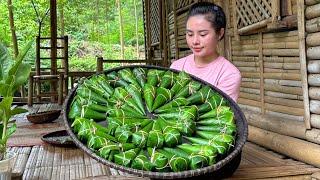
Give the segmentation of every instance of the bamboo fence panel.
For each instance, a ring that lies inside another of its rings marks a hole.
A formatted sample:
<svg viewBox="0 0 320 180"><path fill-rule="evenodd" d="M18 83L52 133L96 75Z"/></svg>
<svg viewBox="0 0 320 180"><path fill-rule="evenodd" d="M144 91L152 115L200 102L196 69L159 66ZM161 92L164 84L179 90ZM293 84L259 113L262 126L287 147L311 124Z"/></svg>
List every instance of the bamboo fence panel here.
<svg viewBox="0 0 320 180"><path fill-rule="evenodd" d="M264 82L269 84L280 85L286 86L297 87L301 87L302 85L301 86L301 81L284 80L282 80L268 79L264 79Z"/></svg>
<svg viewBox="0 0 320 180"><path fill-rule="evenodd" d="M308 66L307 68L309 73L318 73L319 75L320 71L320 61L318 60L309 60L308 62Z"/></svg>
<svg viewBox="0 0 320 180"><path fill-rule="evenodd" d="M305 15L306 19L310 19L318 17L320 17L320 3L316 4L315 4L307 7L305 11Z"/></svg>
<svg viewBox="0 0 320 180"><path fill-rule="evenodd" d="M320 129L320 115L316 114L311 114L311 125L312 127Z"/></svg>
<svg viewBox="0 0 320 180"><path fill-rule="evenodd" d="M316 114L320 114L320 101L318 100L310 100L310 112Z"/></svg>
<svg viewBox="0 0 320 180"><path fill-rule="evenodd" d="M314 18L306 21L306 31L310 33L317 32L319 32L320 30L320 16L315 18Z"/></svg>
<svg viewBox="0 0 320 180"><path fill-rule="evenodd" d="M310 87L309 90L309 95L310 99L316 100L320 100L320 88L318 87Z"/></svg>
<svg viewBox="0 0 320 180"><path fill-rule="evenodd" d="M320 74L309 74L308 77L308 82L310 86L318 86L316 87L320 86Z"/></svg>

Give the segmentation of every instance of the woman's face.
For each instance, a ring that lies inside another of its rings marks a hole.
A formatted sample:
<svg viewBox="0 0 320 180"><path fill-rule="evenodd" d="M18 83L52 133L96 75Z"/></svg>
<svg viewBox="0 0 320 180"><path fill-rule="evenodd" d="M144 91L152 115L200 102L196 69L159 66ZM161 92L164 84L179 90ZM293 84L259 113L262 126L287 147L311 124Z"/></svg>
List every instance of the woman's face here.
<svg viewBox="0 0 320 180"><path fill-rule="evenodd" d="M220 34L217 34L215 30L212 26L210 22L206 20L204 15L198 15L194 16L190 16L188 20L186 26L186 37L187 43L189 47L193 52L196 58L206 60L210 60L210 58L213 58L217 56L217 47L218 41L220 38Z"/></svg>

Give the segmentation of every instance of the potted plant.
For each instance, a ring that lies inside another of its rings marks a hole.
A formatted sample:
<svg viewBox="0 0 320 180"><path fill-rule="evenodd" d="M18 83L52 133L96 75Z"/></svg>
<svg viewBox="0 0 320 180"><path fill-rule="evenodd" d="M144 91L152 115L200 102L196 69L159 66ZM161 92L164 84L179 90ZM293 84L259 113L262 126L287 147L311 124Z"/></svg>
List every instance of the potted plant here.
<svg viewBox="0 0 320 180"><path fill-rule="evenodd" d="M11 174L11 169L10 162L13 159L14 153L6 151L6 147L8 138L14 133L16 129L16 125L14 122L10 122L10 118L17 114L27 112L27 110L18 107L12 108L13 96L14 92L22 85L24 84L29 76L31 68L29 64L24 63L23 60L26 54L30 48L33 42L29 42L18 56L17 58L12 58L9 53L6 47L0 42L0 99L1 97L0 106L0 179L6 178L10 180Z"/></svg>

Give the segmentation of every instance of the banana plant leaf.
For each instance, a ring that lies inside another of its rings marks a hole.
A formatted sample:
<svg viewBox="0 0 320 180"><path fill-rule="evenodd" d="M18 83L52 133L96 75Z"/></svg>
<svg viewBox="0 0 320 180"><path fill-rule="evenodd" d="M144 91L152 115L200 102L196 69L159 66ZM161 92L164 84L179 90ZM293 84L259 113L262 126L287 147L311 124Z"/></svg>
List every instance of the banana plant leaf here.
<svg viewBox="0 0 320 180"><path fill-rule="evenodd" d="M98 84L110 95L112 95L114 90L111 86L106 77L104 74L101 74L94 76L90 79L94 81L94 83Z"/></svg>
<svg viewBox="0 0 320 180"><path fill-rule="evenodd" d="M164 138L164 142L167 147L174 147L179 144L181 144L182 140L182 137L180 133L177 129L171 128L166 128L163 132Z"/></svg>
<svg viewBox="0 0 320 180"><path fill-rule="evenodd" d="M189 161L188 159L177 155L162 149L159 149L158 151L166 156L169 160L169 165L172 171L174 172L178 172L188 170L189 166Z"/></svg>
<svg viewBox="0 0 320 180"><path fill-rule="evenodd" d="M132 69L126 68L124 69L122 69L118 71L118 76L119 74L120 78L124 79L124 80L133 84L139 86L139 82L138 84L137 80L131 70Z"/></svg>
<svg viewBox="0 0 320 180"><path fill-rule="evenodd" d="M133 72L141 88L143 88L145 86L146 82L146 69L142 68L135 68L134 67Z"/></svg>
<svg viewBox="0 0 320 180"><path fill-rule="evenodd" d="M126 167L130 167L132 162L138 154L140 150L139 148L135 148L137 149L133 149L123 152L114 155L114 161L115 163Z"/></svg>
<svg viewBox="0 0 320 180"><path fill-rule="evenodd" d="M220 95L216 92L205 102L205 103L199 106L199 113L204 113L217 108L222 106L226 106L227 105L227 101Z"/></svg>
<svg viewBox="0 0 320 180"><path fill-rule="evenodd" d="M136 145L137 147L144 148L146 145L148 137L148 135L151 130L153 126L153 121L152 121L140 130L132 134L132 143Z"/></svg>
<svg viewBox="0 0 320 180"><path fill-rule="evenodd" d="M124 79L120 78L117 72L113 71L114 72L111 72L106 75L109 83L114 87L118 87L122 86L125 87L129 85Z"/></svg>
<svg viewBox="0 0 320 180"><path fill-rule="evenodd" d="M160 121L155 121L153 124L152 130L149 133L147 143L147 147L152 147L161 148L163 145L164 141L164 137L162 132L161 125L159 122Z"/></svg>
<svg viewBox="0 0 320 180"><path fill-rule="evenodd" d="M152 111L153 111L164 104L172 99L172 95L170 90L162 87L158 87L160 88L157 88L156 93L157 91L156 95L157 94L152 107Z"/></svg>
<svg viewBox="0 0 320 180"><path fill-rule="evenodd" d="M209 165L209 157L205 156L206 155L196 154L189 154L181 149L177 148L163 148L164 150L176 155L184 158L189 160L189 167L192 171L193 170L205 167Z"/></svg>
<svg viewBox="0 0 320 180"><path fill-rule="evenodd" d="M109 98L111 94L110 94L101 87L98 82L91 79L85 79L81 85L82 86L83 86L89 89L94 92L100 96L105 97L103 98L107 99Z"/></svg>
<svg viewBox="0 0 320 180"><path fill-rule="evenodd" d="M171 88L176 81L177 77L176 78L177 74L169 70L165 72L161 79L160 86L160 87L167 88L167 89Z"/></svg>
<svg viewBox="0 0 320 180"><path fill-rule="evenodd" d="M114 154L118 154L120 153L120 149L118 145L116 144L108 144L104 146L98 150L98 152L99 156L111 161L113 161L113 158Z"/></svg>
<svg viewBox="0 0 320 180"><path fill-rule="evenodd" d="M168 163L168 157L163 154L157 151L156 148L147 148L148 154L149 154L151 163L153 163L157 170L160 171L166 171Z"/></svg>
<svg viewBox="0 0 320 180"><path fill-rule="evenodd" d="M94 150L98 150L103 147L107 145L114 144L116 144L112 142L104 137L99 136L95 135L91 135L88 140L87 143L88 147Z"/></svg>
<svg viewBox="0 0 320 180"><path fill-rule="evenodd" d="M185 144L178 145L178 149L179 148L186 152L190 155L194 154L198 155L202 155L208 158L209 164L210 165L215 164L218 151L217 153L217 151L214 147L206 145L192 144L193 145L189 144L183 143Z"/></svg>
<svg viewBox="0 0 320 180"><path fill-rule="evenodd" d="M189 97L186 99L188 100L190 104L200 104L204 103L210 99L210 98L214 93L214 92L209 86L205 86L202 88L197 92L193 94Z"/></svg>
<svg viewBox="0 0 320 180"><path fill-rule="evenodd" d="M99 121L106 120L106 113L102 113L94 110L92 109L87 105L83 105L81 108L81 112L80 116L88 119L92 119L96 121Z"/></svg>
<svg viewBox="0 0 320 180"><path fill-rule="evenodd" d="M154 171L155 167L156 166L152 163L151 162L149 158L145 155L143 151L140 151L139 155L133 160L131 167L135 169L143 170L148 171Z"/></svg>
<svg viewBox="0 0 320 180"><path fill-rule="evenodd" d="M209 118L198 121L197 120L197 125L217 125L219 126L234 124L234 115L232 111L228 111L224 113L219 115L218 117Z"/></svg>
<svg viewBox="0 0 320 180"><path fill-rule="evenodd" d="M212 118L219 118L217 117L221 116L221 114L224 114L231 111L230 107L226 106L217 106L219 107L215 108L208 112L199 116L199 120L203 119Z"/></svg>
<svg viewBox="0 0 320 180"><path fill-rule="evenodd" d="M160 107L155 110L156 113L161 113L161 112L170 110L175 107L179 107L188 105L188 102L186 98L182 97L174 99L173 100L166 104Z"/></svg>
<svg viewBox="0 0 320 180"><path fill-rule="evenodd" d="M161 78L165 72L166 71L155 69L150 69L147 74L147 83L153 86L157 86L161 79Z"/></svg>
<svg viewBox="0 0 320 180"><path fill-rule="evenodd" d="M151 112L152 112L152 107L154 100L156 96L156 88L153 86L149 84L145 84L144 89L143 87L144 98L147 108L148 111Z"/></svg>
<svg viewBox="0 0 320 180"><path fill-rule="evenodd" d="M124 126L120 126L116 128L115 133L115 137L118 142L122 143L126 143L131 142L132 137L132 133L131 128L129 125L122 125Z"/></svg>
<svg viewBox="0 0 320 180"><path fill-rule="evenodd" d="M196 131L196 134L202 138L210 140L218 141L227 143L229 146L230 147L234 144L235 140L235 137L231 135L227 134L218 133L214 132L206 131Z"/></svg>
<svg viewBox="0 0 320 180"><path fill-rule="evenodd" d="M107 112L107 116L110 117L120 117L135 118L144 118L146 117L137 113L133 113L129 111L125 111L122 109L111 109Z"/></svg>
<svg viewBox="0 0 320 180"><path fill-rule="evenodd" d="M190 81L187 86L188 87L184 87L179 91L178 92L174 97L174 98L183 97L187 97L197 92L201 87L201 83L196 81Z"/></svg>
<svg viewBox="0 0 320 180"><path fill-rule="evenodd" d="M72 103L68 114L68 118L71 119L75 119L76 117L80 117L81 113L81 106L79 101L78 98L74 98L73 102Z"/></svg>
<svg viewBox="0 0 320 180"><path fill-rule="evenodd" d="M79 86L81 87L78 87L76 92L78 93L76 94L85 99L86 99L97 102L97 104L103 104L108 105L108 100L94 92L87 88L83 86Z"/></svg>
<svg viewBox="0 0 320 180"><path fill-rule="evenodd" d="M158 116L163 118L166 119L185 120L192 120L192 121L196 119L197 117L197 108L194 104L193 106L186 106L178 107L170 109L164 110L160 113L159 112Z"/></svg>
<svg viewBox="0 0 320 180"><path fill-rule="evenodd" d="M183 137L192 143L203 145L208 145L213 147L216 148L218 153L221 154L225 154L228 149L229 151L229 145L227 143L218 141L214 139L207 140L207 139L200 138L196 137Z"/></svg>
<svg viewBox="0 0 320 180"><path fill-rule="evenodd" d="M137 105L137 109L144 115L145 115L145 112L142 100L142 98L141 94L142 90L139 86L139 85L130 84L130 85L125 87L128 92L132 97L133 98L136 105Z"/></svg>
<svg viewBox="0 0 320 180"><path fill-rule="evenodd" d="M234 124L229 124L231 125L216 126L212 125L208 126L197 126L197 130L202 131L207 131L220 133L232 135L233 134L236 132L236 125Z"/></svg>
<svg viewBox="0 0 320 180"><path fill-rule="evenodd" d="M171 89L172 94L174 95L176 94L190 82L191 80L190 76L185 71L181 71L181 73L180 71L177 77L177 81L176 81Z"/></svg>

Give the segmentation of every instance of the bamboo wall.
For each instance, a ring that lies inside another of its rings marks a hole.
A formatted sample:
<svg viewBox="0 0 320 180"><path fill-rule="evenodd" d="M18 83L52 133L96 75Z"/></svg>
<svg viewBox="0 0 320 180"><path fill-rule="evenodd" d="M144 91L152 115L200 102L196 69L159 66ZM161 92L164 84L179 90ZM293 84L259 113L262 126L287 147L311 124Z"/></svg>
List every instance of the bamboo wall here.
<svg viewBox="0 0 320 180"><path fill-rule="evenodd" d="M306 43L307 61L308 79L309 91L310 103L311 121L311 125L312 129L309 131L307 131L307 136L309 140L315 142L320 143L320 138L316 138L320 133L320 1L312 0L305 0L306 7L305 12L305 17Z"/></svg>

